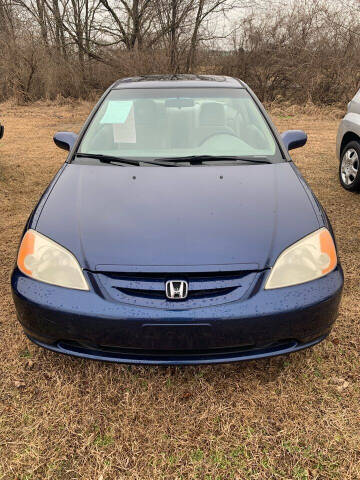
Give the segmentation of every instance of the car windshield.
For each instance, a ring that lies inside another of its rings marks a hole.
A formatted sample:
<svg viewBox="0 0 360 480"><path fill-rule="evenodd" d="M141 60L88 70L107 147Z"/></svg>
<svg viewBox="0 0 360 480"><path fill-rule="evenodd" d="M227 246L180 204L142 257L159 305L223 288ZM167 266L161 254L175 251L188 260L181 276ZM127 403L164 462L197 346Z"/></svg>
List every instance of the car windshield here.
<svg viewBox="0 0 360 480"><path fill-rule="evenodd" d="M256 103L245 89L215 88L158 88L146 89L134 88L113 90L106 97L91 122L78 149L78 153L83 157L87 154L141 160L180 160L185 161L187 157L223 157L245 158L249 160L263 159L272 163L284 161L274 136Z"/></svg>

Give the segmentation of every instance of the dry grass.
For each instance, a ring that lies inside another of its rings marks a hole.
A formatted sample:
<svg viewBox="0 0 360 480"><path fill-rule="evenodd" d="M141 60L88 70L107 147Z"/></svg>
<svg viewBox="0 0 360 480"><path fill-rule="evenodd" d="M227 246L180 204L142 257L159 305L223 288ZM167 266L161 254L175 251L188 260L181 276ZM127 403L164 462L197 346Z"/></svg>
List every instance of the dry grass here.
<svg viewBox="0 0 360 480"><path fill-rule="evenodd" d="M329 339L313 349L290 356L252 362L218 366L178 368L132 367L84 361L62 356L39 349L26 340L17 321L10 295L9 276L16 253L18 239L26 219L39 196L66 156L52 144L52 134L57 130L78 130L91 105L78 104L54 106L43 104L21 107L8 104L0 106L1 116L6 125L6 136L0 143L1 258L0 339L0 479L18 480L53 479L115 480L120 479L149 480L172 479L233 480L252 479L332 479L351 480L360 478L359 353L360 244L359 231L360 196L346 192L340 188L337 178L337 161L334 154L335 136L338 120L325 111L309 114L275 110L275 120L280 129L303 128L309 133L308 145L294 154L294 159L327 211L335 230L346 277L346 284L339 318Z"/></svg>

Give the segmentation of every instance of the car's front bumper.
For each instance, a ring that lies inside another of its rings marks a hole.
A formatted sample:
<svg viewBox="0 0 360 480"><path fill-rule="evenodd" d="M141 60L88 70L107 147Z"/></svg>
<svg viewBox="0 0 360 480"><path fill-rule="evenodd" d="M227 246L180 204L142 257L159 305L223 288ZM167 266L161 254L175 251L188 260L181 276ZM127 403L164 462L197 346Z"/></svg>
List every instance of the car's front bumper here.
<svg viewBox="0 0 360 480"><path fill-rule="evenodd" d="M128 363L169 364L192 364L226 362L259 358L293 352L316 344L327 336L337 315L343 284L343 275L340 265L335 270L323 278L301 285L273 290L264 290L265 272L260 274L252 293L243 300L216 305L187 309L162 309L126 304L105 297L95 288L88 292L67 289L42 283L25 276L16 267L12 276L12 290L18 317L27 335L37 344L54 351L87 358Z"/></svg>

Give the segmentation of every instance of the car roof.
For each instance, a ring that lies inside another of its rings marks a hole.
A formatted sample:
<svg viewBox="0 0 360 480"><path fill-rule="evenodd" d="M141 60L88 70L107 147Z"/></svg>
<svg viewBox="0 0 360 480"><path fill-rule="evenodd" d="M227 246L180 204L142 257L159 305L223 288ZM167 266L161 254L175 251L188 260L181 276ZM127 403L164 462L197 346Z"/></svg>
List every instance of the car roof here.
<svg viewBox="0 0 360 480"><path fill-rule="evenodd" d="M175 88L188 87L227 88L245 88L245 85L239 80L228 76L210 75L180 74L168 74L164 75L150 75L126 78L118 80L113 84L112 89L137 88Z"/></svg>

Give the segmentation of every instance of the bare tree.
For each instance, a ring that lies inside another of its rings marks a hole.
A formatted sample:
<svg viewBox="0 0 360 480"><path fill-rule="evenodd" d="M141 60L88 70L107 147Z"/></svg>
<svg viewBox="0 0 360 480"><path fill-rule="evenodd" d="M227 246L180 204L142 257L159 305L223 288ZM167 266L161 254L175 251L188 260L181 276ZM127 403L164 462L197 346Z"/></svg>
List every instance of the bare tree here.
<svg viewBox="0 0 360 480"><path fill-rule="evenodd" d="M24 101L61 96L87 97L94 91L101 90L117 77L153 73L205 72L219 73L241 77L253 87L262 100L269 101L290 99L299 103L309 101L320 103L345 102L360 85L360 66L359 1L351 0L345 5L339 0L275 0L271 3L266 0L0 0L0 100L12 96Z"/></svg>
<svg viewBox="0 0 360 480"><path fill-rule="evenodd" d="M114 38L113 43L119 43L124 45L126 49L131 50L136 47L141 49L143 45L143 39L145 34L149 27L149 22L151 22L150 9L153 0L135 0L131 1L125 0L120 0L114 3L109 0L99 0L108 15L108 21L105 20L101 29L104 34Z"/></svg>

